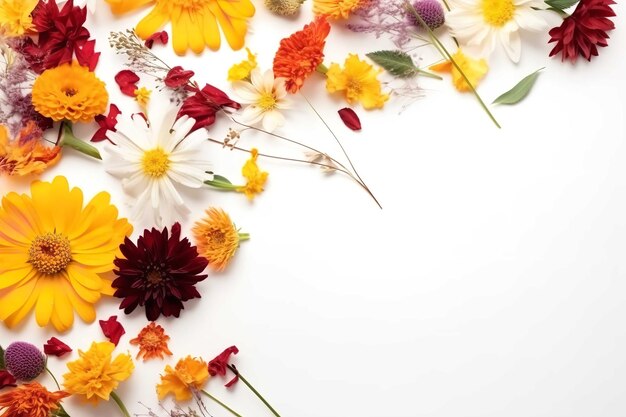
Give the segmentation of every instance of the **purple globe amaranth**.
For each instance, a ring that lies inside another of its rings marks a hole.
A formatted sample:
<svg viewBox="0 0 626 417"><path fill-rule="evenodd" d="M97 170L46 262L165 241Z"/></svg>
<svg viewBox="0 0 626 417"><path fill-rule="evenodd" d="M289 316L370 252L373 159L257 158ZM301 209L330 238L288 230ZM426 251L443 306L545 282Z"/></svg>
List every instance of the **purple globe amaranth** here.
<svg viewBox="0 0 626 417"><path fill-rule="evenodd" d="M445 15L443 7L439 1L440 0L418 0L413 3L413 7L417 13L428 26L431 30L435 30L444 24L445 20ZM421 28L422 26L411 10L408 12L409 18L414 25Z"/></svg>
<svg viewBox="0 0 626 417"><path fill-rule="evenodd" d="M24 381L30 381L35 379L45 370L46 364L46 360L45 356L35 345L25 342L13 342L5 350L4 355L6 370L12 374L17 380Z"/></svg>

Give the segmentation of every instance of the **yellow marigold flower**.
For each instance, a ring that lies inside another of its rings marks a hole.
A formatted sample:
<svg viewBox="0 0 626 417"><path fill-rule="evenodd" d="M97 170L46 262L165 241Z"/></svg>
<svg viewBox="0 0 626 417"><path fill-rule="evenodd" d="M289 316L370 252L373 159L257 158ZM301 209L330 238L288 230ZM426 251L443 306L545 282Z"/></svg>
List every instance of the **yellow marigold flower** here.
<svg viewBox="0 0 626 417"><path fill-rule="evenodd" d="M246 48L247 54L247 59L239 63L234 65L229 69L228 74L228 81L237 81L246 80L250 78L251 71L257 67L256 54L253 54L250 49Z"/></svg>
<svg viewBox="0 0 626 417"><path fill-rule="evenodd" d="M196 222L193 231L199 254L209 261L209 266L218 271L224 270L238 249L240 241L249 239L249 234L239 232L226 212L221 209L215 208L209 208L206 212L206 217L200 221Z"/></svg>
<svg viewBox="0 0 626 417"><path fill-rule="evenodd" d="M459 49L452 57L457 64L463 71L474 88L476 88L478 84L485 76L489 69L487 62L483 59L474 59L466 55ZM445 62L431 66L430 69L437 72L446 72L451 73L453 83L456 89L461 92L467 92L472 90L465 80L462 75L452 63L451 61L445 61Z"/></svg>
<svg viewBox="0 0 626 417"><path fill-rule="evenodd" d="M45 71L35 80L32 91L32 100L35 110L44 116L51 118L56 121L67 120L74 122L91 122L97 115L105 113L108 101L108 95L104 83L85 67L75 62L71 64L67 63Z"/></svg>
<svg viewBox="0 0 626 417"><path fill-rule="evenodd" d="M247 180L246 185L237 188L237 191L245 194L249 200L253 200L256 195L264 191L264 186L267 181L268 173L260 170L256 162L258 157L258 150L254 147L251 151L251 157L246 162L242 168L242 174Z"/></svg>
<svg viewBox="0 0 626 417"><path fill-rule="evenodd" d="M86 352L79 350L79 359L67 364L69 372L64 375L64 387L70 394L82 396L87 401L95 404L102 400L108 401L112 392L118 387L119 383L129 378L134 370L134 364L129 354L120 354L115 359L111 358L116 345L108 341L92 343L90 349Z"/></svg>
<svg viewBox="0 0 626 417"><path fill-rule="evenodd" d="M24 176L32 174L39 174L49 167L57 163L61 156L61 147L57 146L49 147L42 143L42 133L34 121L29 121L21 130L18 137L10 141L8 129L4 126L0 124L0 174L6 174L10 176Z"/></svg>
<svg viewBox="0 0 626 417"><path fill-rule="evenodd" d="M377 70L365 61L361 61L357 55L353 54L349 54L345 61L343 70L337 63L331 64L327 72L327 79L326 88L331 93L343 91L346 99L351 104L357 102L361 103L365 109L382 108L390 96L387 94L383 94L381 90L381 83L376 77L383 70Z"/></svg>
<svg viewBox="0 0 626 417"><path fill-rule="evenodd" d="M10 327L19 324L29 312L34 309L37 322L42 327L51 323L58 331L65 331L72 326L74 319L74 309L85 322L93 322L96 316L94 305L103 295L113 295L109 273L114 267L113 262L116 256L120 256L119 246L132 231L132 226L124 219L119 219L116 207L110 204L110 195L105 192L99 193L83 208L83 192L77 188L70 189L66 178L59 176L51 182L36 181L31 186L31 196L12 193L5 194L0 207L0 309L0 320Z"/></svg>
<svg viewBox="0 0 626 417"><path fill-rule="evenodd" d="M0 3L0 32L10 37L21 36L28 32L33 27L31 14L38 2L38 0L2 0Z"/></svg>
<svg viewBox="0 0 626 417"><path fill-rule="evenodd" d="M168 394L174 394L176 401L184 401L193 398L193 390L201 390L210 377L207 364L201 359L194 358L187 356L186 358L179 360L174 369L168 364L165 369L165 375L161 375L161 383L156 386L158 396L160 400L164 399Z"/></svg>
<svg viewBox="0 0 626 417"><path fill-rule="evenodd" d="M139 359L143 358L144 361L157 358L164 359L164 356L171 356L172 354L168 347L169 336L165 334L164 328L154 322L151 322L141 330L137 337L130 341L131 345L139 345L139 352L135 358Z"/></svg>
<svg viewBox="0 0 626 417"><path fill-rule="evenodd" d="M146 109L147 106L150 98L151 94L152 91L144 87L140 87L142 88L137 88L134 93L135 97L135 99L139 105L142 109Z"/></svg>
<svg viewBox="0 0 626 417"><path fill-rule="evenodd" d="M201 53L207 46L214 50L219 49L221 42L219 28L220 26L231 48L237 50L242 48L247 31L247 20L255 14L255 8L250 0L106 0L115 14L120 14L137 9L147 4L154 4L152 11L139 22L135 30L138 36L145 39L161 29L169 21L172 25L172 43L176 53L182 55L190 49L196 53Z"/></svg>
<svg viewBox="0 0 626 417"><path fill-rule="evenodd" d="M324 15L333 19L347 19L353 11L357 10L362 4L362 0L314 0L313 5L313 12L317 15Z"/></svg>
<svg viewBox="0 0 626 417"><path fill-rule="evenodd" d="M49 417L60 408L60 401L64 398L69 396L68 392L61 391L51 392L37 382L33 382L18 387L10 391L0 395L0 409L3 417Z"/></svg>

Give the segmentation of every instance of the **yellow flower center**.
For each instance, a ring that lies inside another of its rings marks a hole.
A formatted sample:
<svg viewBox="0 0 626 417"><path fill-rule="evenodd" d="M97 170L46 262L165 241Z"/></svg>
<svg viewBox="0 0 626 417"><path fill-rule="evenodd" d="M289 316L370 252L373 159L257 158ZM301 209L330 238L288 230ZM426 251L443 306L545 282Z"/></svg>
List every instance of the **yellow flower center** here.
<svg viewBox="0 0 626 417"><path fill-rule="evenodd" d="M145 174L152 177L159 178L166 174L169 170L170 164L169 156L160 148L155 149L151 150L144 153L141 163L142 163L142 168Z"/></svg>
<svg viewBox="0 0 626 417"><path fill-rule="evenodd" d="M43 274L52 275L57 273L65 269L71 261L71 251L70 242L68 238L62 235L54 233L45 233L47 234L37 236L32 243L29 250L29 261L37 271Z"/></svg>
<svg viewBox="0 0 626 417"><path fill-rule="evenodd" d="M513 1L514 0L482 0L482 9L484 21L492 26L501 27L514 18L515 7Z"/></svg>
<svg viewBox="0 0 626 417"><path fill-rule="evenodd" d="M224 244L226 239L225 238L225 233L221 230L213 230L206 234L206 236L208 241L213 248L221 248Z"/></svg>
<svg viewBox="0 0 626 417"><path fill-rule="evenodd" d="M267 92L261 94L261 96L258 101L257 104L263 111L269 111L275 109L277 104L277 101L273 93Z"/></svg>
<svg viewBox="0 0 626 417"><path fill-rule="evenodd" d="M357 95L361 93L363 86L362 88L362 83L358 80L357 80L350 78L347 82L347 91L351 93L351 94L355 94Z"/></svg>
<svg viewBox="0 0 626 417"><path fill-rule="evenodd" d="M160 3L165 3L169 6L176 9L180 10L197 11L203 10L208 7L211 0L161 0Z"/></svg>

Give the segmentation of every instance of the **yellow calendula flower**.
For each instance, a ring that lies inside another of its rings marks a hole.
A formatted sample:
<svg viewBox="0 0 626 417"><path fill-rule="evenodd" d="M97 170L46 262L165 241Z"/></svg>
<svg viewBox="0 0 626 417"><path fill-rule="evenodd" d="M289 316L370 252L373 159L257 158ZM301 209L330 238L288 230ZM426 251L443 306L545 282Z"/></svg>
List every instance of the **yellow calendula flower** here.
<svg viewBox="0 0 626 417"><path fill-rule="evenodd" d="M134 364L129 354L121 354L113 359L112 354L116 346L108 341L103 342L93 342L88 352L78 351L79 359L67 364L69 372L65 374L63 386L68 393L82 397L87 401L95 404L102 400L108 401L113 391L118 387L119 383L129 378L134 370Z"/></svg>
<svg viewBox="0 0 626 417"><path fill-rule="evenodd" d="M180 55L190 50L196 53L201 53L207 46L215 51L221 46L220 27L228 43L232 49L237 50L243 48L247 29L247 20L255 14L255 8L250 0L106 0L115 14L120 14L137 9L148 4L154 4L154 9L138 23L135 30L138 36L145 39L161 29L166 23L171 22L172 26L172 42L175 52Z"/></svg>
<svg viewBox="0 0 626 417"><path fill-rule="evenodd" d="M135 97L135 101L138 103L141 108L145 110L147 106L151 96L151 91L144 87L140 87L142 88L137 88L134 93Z"/></svg>
<svg viewBox="0 0 626 417"><path fill-rule="evenodd" d="M106 112L108 97L104 82L100 80L86 67L82 66L76 62L67 63L45 71L34 81L32 92L32 103L37 112L56 121L67 120L74 122L89 122L94 120L95 116Z"/></svg>
<svg viewBox="0 0 626 417"><path fill-rule="evenodd" d="M228 81L237 81L246 80L250 78L251 71L257 67L256 54L254 54L246 47L247 55L247 59L239 63L234 65L229 69L228 74Z"/></svg>
<svg viewBox="0 0 626 417"><path fill-rule="evenodd" d="M335 19L346 19L350 16L352 12L358 9L362 5L363 1L361 0L314 0L313 5L313 12L317 15L323 15Z"/></svg>
<svg viewBox="0 0 626 417"><path fill-rule="evenodd" d="M264 189L264 186L267 181L268 173L260 170L257 164L258 151L255 147L251 151L251 158L247 160L242 169L242 174L247 180L246 185L237 188L237 191L245 194L249 200L253 200L256 195L261 193Z"/></svg>
<svg viewBox="0 0 626 417"><path fill-rule="evenodd" d="M466 55L459 49L452 57L457 64L465 74L474 88L476 88L478 84L484 77L487 73L489 69L487 62L483 59L474 59ZM445 61L445 62L431 66L430 69L437 72L444 72L451 73L453 83L456 89L461 92L465 92L472 91L459 70L453 65L451 61Z"/></svg>
<svg viewBox="0 0 626 417"><path fill-rule="evenodd" d="M104 295L112 295L111 278L109 274L114 268L113 262L116 256L121 256L119 246L132 231L132 227L126 219L118 219L118 211L110 202L110 195L104 191L98 194L83 207L83 192L77 188L70 189L67 178L59 176L51 182L36 181L31 186L31 196L9 193L3 197L0 212L0 320L10 327L16 326L34 308L37 323L42 327L51 324L59 331L68 330L73 325L75 311L86 322L94 322L96 315L94 304Z"/></svg>
<svg viewBox="0 0 626 417"><path fill-rule="evenodd" d="M201 390L209 378L208 365L201 359L194 358L187 356L186 358L179 360L174 369L168 364L165 369L165 375L161 375L161 381L156 387L159 400L163 399L169 394L174 394L176 401L183 401L190 400L193 396L193 390Z"/></svg>
<svg viewBox="0 0 626 417"><path fill-rule="evenodd" d="M31 14L38 2L38 0L2 0L0 3L0 33L10 37L21 36L31 30L33 26Z"/></svg>
<svg viewBox="0 0 626 417"><path fill-rule="evenodd" d="M389 95L381 92L381 84L377 77L382 70L377 70L371 65L364 61L360 60L358 56L354 54L349 54L345 61L343 70L337 63L331 64L326 74L327 76L326 89L331 93L342 91L348 103L352 104L359 101L365 109L383 108L385 102L389 99Z"/></svg>

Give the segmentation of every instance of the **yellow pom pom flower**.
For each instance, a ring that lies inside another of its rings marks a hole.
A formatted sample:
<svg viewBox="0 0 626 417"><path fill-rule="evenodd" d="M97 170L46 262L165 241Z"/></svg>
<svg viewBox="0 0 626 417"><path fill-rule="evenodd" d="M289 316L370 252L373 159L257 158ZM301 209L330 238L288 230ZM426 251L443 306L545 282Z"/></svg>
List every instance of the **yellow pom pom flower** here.
<svg viewBox="0 0 626 417"><path fill-rule="evenodd" d="M466 55L459 49L452 57L457 64L465 74L474 88L476 88L478 84L485 76L489 69L487 62L483 59L474 59ZM450 60L431 66L430 69L437 72L446 72L451 73L453 83L456 89L461 92L467 92L472 90L462 75L452 63Z"/></svg>
<svg viewBox="0 0 626 417"><path fill-rule="evenodd" d="M247 59L239 63L234 65L229 69L228 74L228 81L239 81L246 80L250 78L251 71L257 67L256 55L251 52L250 49L246 48L247 54Z"/></svg>
<svg viewBox="0 0 626 417"><path fill-rule="evenodd" d="M164 399L168 394L174 394L176 401L183 401L190 400L193 396L193 391L197 391L201 390L209 378L208 365L201 359L194 358L187 356L186 358L179 360L174 369L168 364L165 369L165 375L161 375L161 382L156 387L158 396L160 400Z"/></svg>
<svg viewBox="0 0 626 417"><path fill-rule="evenodd" d="M73 122L90 122L98 115L106 112L108 96L104 83L85 67L75 62L71 64L67 63L55 68L44 71L34 82L32 92L32 100L35 110L44 116L56 121L67 120Z"/></svg>
<svg viewBox="0 0 626 417"><path fill-rule="evenodd" d="M0 3L0 33L10 37L15 37L24 35L33 28L31 14L38 2L38 0L2 0Z"/></svg>
<svg viewBox="0 0 626 417"><path fill-rule="evenodd" d="M383 108L385 102L389 99L389 95L381 92L381 84L377 77L382 70L377 70L365 61L360 60L358 56L354 54L350 54L345 61L343 70L337 63L332 63L326 74L327 78L326 89L331 93L343 91L346 99L348 103L352 104L359 101L365 109Z"/></svg>
<svg viewBox="0 0 626 417"><path fill-rule="evenodd" d="M264 191L264 186L267 181L268 173L260 170L256 162L258 157L258 150L254 147L251 151L251 157L246 162L242 168L242 174L247 180L246 185L238 187L237 191L245 194L249 200L253 200L256 195Z"/></svg>
<svg viewBox="0 0 626 417"><path fill-rule="evenodd" d="M10 327L16 326L34 308L37 323L42 327L51 324L59 331L67 331L74 323L74 309L85 322L93 322L96 316L94 305L103 295L112 295L111 281L107 274L112 270L115 257L119 255L119 246L132 231L131 225L124 219L119 219L116 207L110 204L110 195L105 192L99 193L83 208L83 192L77 188L70 189L66 178L58 176L51 183L36 181L31 186L31 196L9 192L3 199L0 210L0 320Z"/></svg>
<svg viewBox="0 0 626 417"><path fill-rule="evenodd" d="M362 0L314 0L313 5L313 10L316 15L323 15L336 20L349 18L352 12L358 9L362 4Z"/></svg>

